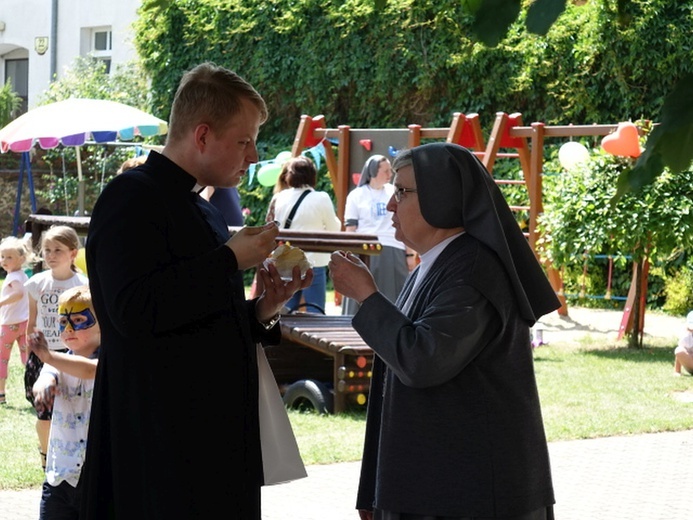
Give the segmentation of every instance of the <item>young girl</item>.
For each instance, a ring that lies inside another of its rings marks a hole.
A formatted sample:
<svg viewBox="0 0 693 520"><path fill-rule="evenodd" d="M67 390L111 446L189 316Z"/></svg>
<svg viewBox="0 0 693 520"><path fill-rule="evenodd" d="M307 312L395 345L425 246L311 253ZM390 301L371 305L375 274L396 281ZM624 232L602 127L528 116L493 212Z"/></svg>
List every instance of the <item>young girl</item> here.
<svg viewBox="0 0 693 520"><path fill-rule="evenodd" d="M27 360L26 331L29 312L28 296L24 284L29 279L23 269L29 253L25 242L18 238L11 236L0 241L0 264L7 274L0 291L0 404L6 404L5 394L9 363L15 340L19 348L22 364L25 365Z"/></svg>
<svg viewBox="0 0 693 520"><path fill-rule="evenodd" d="M38 330L44 333L49 349L65 352L60 336L58 305L58 298L65 290L76 286L89 284L87 277L77 272L75 261L80 245L79 238L75 230L68 226L53 226L44 233L41 242L41 257L48 269L31 277L25 284L29 297L29 317L26 331L28 336ZM47 448L52 410L35 406L32 388L38 376L43 364L34 353L30 353L26 363L25 380L25 395L37 412L37 419L36 427L39 440L39 449L42 459L42 465L45 470Z"/></svg>

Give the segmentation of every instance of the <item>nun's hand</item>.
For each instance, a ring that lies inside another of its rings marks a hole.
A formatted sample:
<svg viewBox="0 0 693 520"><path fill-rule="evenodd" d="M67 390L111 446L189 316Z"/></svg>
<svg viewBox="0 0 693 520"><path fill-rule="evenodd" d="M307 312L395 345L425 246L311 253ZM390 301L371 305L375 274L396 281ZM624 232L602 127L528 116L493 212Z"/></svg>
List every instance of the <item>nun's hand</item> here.
<svg viewBox="0 0 693 520"><path fill-rule="evenodd" d="M377 286L367 266L362 262L358 256L350 252L340 251L335 251L331 255L328 266L335 290L343 295L352 299L360 303L378 290Z"/></svg>

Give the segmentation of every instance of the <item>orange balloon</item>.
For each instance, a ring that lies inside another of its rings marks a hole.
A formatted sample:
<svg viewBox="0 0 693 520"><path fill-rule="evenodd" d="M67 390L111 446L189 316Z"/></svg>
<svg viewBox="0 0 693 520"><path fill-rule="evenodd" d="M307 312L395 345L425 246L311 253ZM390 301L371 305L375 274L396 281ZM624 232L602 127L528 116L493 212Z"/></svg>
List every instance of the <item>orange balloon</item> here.
<svg viewBox="0 0 693 520"><path fill-rule="evenodd" d="M631 157L635 158L641 156L641 151L639 141L639 133L636 125L630 122L620 122L616 131L604 137L601 143L602 148L607 152L613 155L625 157Z"/></svg>

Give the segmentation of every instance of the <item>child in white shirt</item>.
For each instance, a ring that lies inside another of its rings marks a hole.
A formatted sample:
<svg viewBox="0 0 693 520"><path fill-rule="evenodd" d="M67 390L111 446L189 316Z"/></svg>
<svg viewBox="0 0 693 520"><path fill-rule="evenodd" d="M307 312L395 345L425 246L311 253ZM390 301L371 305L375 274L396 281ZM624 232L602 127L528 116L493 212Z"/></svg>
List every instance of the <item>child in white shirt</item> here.
<svg viewBox="0 0 693 520"><path fill-rule="evenodd" d="M29 251L24 241L14 236L8 236L0 244L0 265L7 273L0 292L0 404L6 404L5 393L9 362L15 341L19 349L22 365L26 365L27 360L26 337L26 330L29 314L28 294L23 284L29 279L23 269L29 257Z"/></svg>
<svg viewBox="0 0 693 520"><path fill-rule="evenodd" d="M674 375L681 375L681 368L683 367L689 374L693 375L693 311L690 311L687 316L686 323L687 329L681 337L675 351Z"/></svg>
<svg viewBox="0 0 693 520"><path fill-rule="evenodd" d="M44 363L38 378L33 386L34 402L37 409L52 407L52 418L48 444L47 463L40 505L40 520L55 518L79 520L79 498L77 487L84 461L99 346L101 341L100 328L95 315L88 286L79 286L65 290L60 296L58 302L60 337L69 352L63 353L50 349L43 333L37 329L29 338L29 348Z"/></svg>

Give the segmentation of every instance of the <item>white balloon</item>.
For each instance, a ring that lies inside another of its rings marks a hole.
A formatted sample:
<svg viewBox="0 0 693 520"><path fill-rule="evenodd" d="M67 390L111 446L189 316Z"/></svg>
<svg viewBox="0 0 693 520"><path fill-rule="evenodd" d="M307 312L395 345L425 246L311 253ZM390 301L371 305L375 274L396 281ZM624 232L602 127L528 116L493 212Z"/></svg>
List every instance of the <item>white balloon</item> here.
<svg viewBox="0 0 693 520"><path fill-rule="evenodd" d="M562 145L559 150L558 155L559 161L561 165L566 171L570 171L579 165L585 162L589 159L590 155L589 151L585 146L578 142L570 141Z"/></svg>
<svg viewBox="0 0 693 520"><path fill-rule="evenodd" d="M281 166L286 162L293 157L291 151L282 151L276 156L274 161L280 165Z"/></svg>

